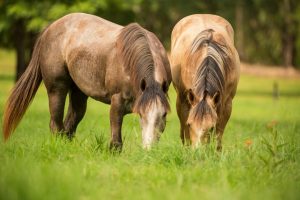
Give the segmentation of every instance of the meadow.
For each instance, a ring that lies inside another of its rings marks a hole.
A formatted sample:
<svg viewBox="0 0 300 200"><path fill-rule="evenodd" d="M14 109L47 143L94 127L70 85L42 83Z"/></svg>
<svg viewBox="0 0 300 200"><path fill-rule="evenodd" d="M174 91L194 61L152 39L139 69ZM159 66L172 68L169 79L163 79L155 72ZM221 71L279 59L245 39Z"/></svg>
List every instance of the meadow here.
<svg viewBox="0 0 300 200"><path fill-rule="evenodd" d="M0 138L0 199L134 199L267 199L300 199L300 79L290 79L255 77L243 74L238 87L238 91L233 103L233 112L224 134L222 153L216 152L214 143L202 147L195 151L182 145L179 136L179 121L177 117L175 106L175 92L172 86L169 93L172 111L167 117L167 125L159 143L149 151L141 149L141 136L138 116L132 114L126 116L123 125L123 132L124 144L122 154L112 153L107 149L110 137L109 116L109 106L99 102L89 99L87 113L78 128L75 139L71 142L63 138L51 135L49 128L49 119L48 102L45 87L41 86L34 100L20 124L8 142L4 143ZM2 119L5 102L14 81L14 53L0 50L0 118ZM273 83L278 82L279 90L279 98L275 100L272 96Z"/></svg>

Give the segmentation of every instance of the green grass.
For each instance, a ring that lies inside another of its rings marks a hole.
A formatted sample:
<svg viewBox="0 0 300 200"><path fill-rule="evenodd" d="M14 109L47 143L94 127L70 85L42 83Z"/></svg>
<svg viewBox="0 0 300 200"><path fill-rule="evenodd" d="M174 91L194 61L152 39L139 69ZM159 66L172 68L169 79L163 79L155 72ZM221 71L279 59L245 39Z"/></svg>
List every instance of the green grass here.
<svg viewBox="0 0 300 200"><path fill-rule="evenodd" d="M179 137L179 122L177 118L175 107L175 93L172 87L169 94L173 111L167 118L167 127L158 145L150 151L144 151L141 147L141 137L138 117L134 115L127 115L123 124L124 147L122 154L111 154L107 148L110 133L109 124L109 106L89 99L87 114L80 124L74 141L70 142L64 139L51 136L48 125L49 121L48 102L44 86L42 85L21 123L7 143L0 142L0 199L157 199L279 199L300 199L300 114L299 110L300 96L300 80L261 78L242 75L240 82L237 95L234 101L232 116L226 129L223 142L224 148L222 153L217 153L214 149L214 144L203 147L195 151L182 146ZM14 55L10 52L0 51L0 117L2 118L4 105L13 84L13 77ZM274 81L278 82L281 95L277 101L272 99L272 89Z"/></svg>

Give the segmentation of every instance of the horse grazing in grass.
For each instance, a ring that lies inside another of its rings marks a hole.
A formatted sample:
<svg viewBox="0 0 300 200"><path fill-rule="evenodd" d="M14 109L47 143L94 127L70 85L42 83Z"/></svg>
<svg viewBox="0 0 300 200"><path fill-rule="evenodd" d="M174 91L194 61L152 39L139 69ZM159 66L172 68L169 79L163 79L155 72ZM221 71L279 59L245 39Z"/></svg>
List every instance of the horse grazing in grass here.
<svg viewBox="0 0 300 200"><path fill-rule="evenodd" d="M206 14L195 14L184 18L177 23L172 31L171 46L171 68L173 83L177 92L177 99L176 106L181 125L181 138L184 144L186 142L196 148L201 143L210 141L210 135L215 130L217 141L217 149L222 150L221 142L223 133L226 125L230 117L232 108L232 100L235 95L240 73L239 64L239 57L234 45L234 32L229 22L219 16Z"/></svg>
<svg viewBox="0 0 300 200"><path fill-rule="evenodd" d="M124 27L95 16L81 13L73 13L65 16L54 22L43 31L36 42L30 63L27 69L13 89L7 103L6 109L4 113L3 133L6 140L14 129L15 129L33 98L42 80L47 90L51 118L50 123L50 130L55 133L63 133L72 139L78 124L85 115L88 97L110 105L111 147L122 148L121 128L124 115L133 112L138 113L141 119L143 146L147 148L156 141L164 130L166 122L166 115L170 108L168 102L167 93L171 78L170 65L164 48L155 35L135 23L130 24ZM67 94L69 94L69 107L64 120L64 107Z"/></svg>

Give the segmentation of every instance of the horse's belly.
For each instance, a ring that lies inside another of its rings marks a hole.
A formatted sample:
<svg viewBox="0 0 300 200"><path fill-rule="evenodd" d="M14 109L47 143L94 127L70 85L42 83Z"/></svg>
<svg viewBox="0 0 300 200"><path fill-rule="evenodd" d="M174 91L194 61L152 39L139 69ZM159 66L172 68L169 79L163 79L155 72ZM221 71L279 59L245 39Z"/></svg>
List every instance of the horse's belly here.
<svg viewBox="0 0 300 200"><path fill-rule="evenodd" d="M89 96L95 100L102 102L106 104L110 104L111 102L111 98L109 94L110 93L106 93L104 94L92 96Z"/></svg>
<svg viewBox="0 0 300 200"><path fill-rule="evenodd" d="M106 70L104 67L103 69L94 67L90 65L81 65L76 67L72 67L69 71L73 81L83 93L90 97L91 97L96 100L106 103L110 103L110 95L108 90L106 89L105 84L105 78Z"/></svg>
<svg viewBox="0 0 300 200"><path fill-rule="evenodd" d="M103 84L101 80L93 78L87 79L89 78L79 78L77 75L76 79L74 76L73 80L74 82L83 93L92 98L98 101L109 104L110 102L110 98L111 98L110 94L107 90ZM83 74L82 76L84 76Z"/></svg>

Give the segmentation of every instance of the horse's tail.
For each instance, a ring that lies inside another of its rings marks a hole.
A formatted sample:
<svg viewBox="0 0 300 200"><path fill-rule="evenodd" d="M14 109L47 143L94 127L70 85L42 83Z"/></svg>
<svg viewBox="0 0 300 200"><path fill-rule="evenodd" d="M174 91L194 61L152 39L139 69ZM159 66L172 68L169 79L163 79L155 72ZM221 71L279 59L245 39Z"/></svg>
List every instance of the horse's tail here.
<svg viewBox="0 0 300 200"><path fill-rule="evenodd" d="M7 101L4 113L3 122L3 136L6 141L10 135L15 129L25 113L26 110L30 104L35 95L40 84L42 80L42 77L40 69L40 59L41 39L41 35L36 41L31 60L26 70L17 82L14 87Z"/></svg>

